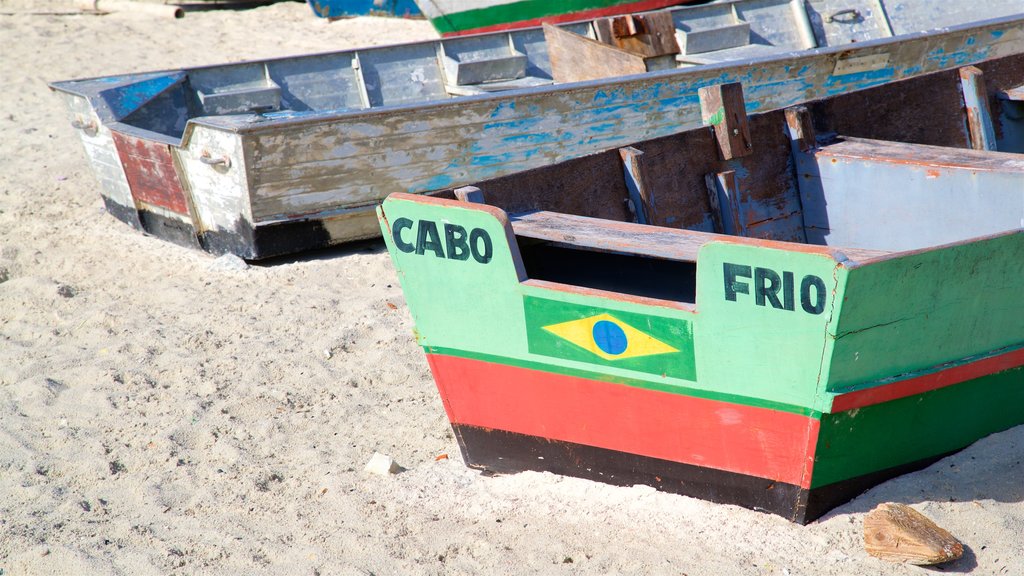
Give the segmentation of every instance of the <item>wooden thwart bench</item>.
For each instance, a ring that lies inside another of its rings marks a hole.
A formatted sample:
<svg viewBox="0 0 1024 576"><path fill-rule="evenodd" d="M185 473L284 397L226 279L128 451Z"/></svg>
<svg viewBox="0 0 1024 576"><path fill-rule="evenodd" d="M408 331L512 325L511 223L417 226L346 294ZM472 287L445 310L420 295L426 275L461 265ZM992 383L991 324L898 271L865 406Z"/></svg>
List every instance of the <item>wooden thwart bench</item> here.
<svg viewBox="0 0 1024 576"><path fill-rule="evenodd" d="M609 252L623 253L686 262L697 262L698 251L704 244L715 241L743 241L739 237L705 232L667 228L578 216L546 211L537 211L509 216L515 236L551 242L563 246ZM843 248L832 248L835 254L841 253L849 260L862 261L887 255L886 251ZM760 240L748 240L755 243Z"/></svg>

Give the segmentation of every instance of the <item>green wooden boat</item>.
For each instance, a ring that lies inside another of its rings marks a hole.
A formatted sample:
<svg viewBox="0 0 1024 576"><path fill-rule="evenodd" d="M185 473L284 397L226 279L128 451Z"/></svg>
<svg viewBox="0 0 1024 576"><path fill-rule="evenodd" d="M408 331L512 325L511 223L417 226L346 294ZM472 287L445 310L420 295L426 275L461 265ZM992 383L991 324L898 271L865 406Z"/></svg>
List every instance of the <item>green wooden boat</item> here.
<svg viewBox="0 0 1024 576"><path fill-rule="evenodd" d="M541 470L623 485L636 484L779 514L805 524L887 478L921 468L996 431L1024 423L1024 182L1024 55L967 67L747 118L736 84L701 90L702 113L709 126L458 190L452 198L392 194L378 210L379 220L433 375L467 465L500 473Z"/></svg>

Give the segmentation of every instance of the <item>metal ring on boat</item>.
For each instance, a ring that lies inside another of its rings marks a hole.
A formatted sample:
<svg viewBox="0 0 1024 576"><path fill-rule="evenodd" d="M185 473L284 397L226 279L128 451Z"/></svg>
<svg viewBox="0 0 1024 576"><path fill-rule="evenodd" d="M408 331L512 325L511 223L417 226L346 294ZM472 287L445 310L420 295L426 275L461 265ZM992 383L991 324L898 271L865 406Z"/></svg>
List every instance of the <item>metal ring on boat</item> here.
<svg viewBox="0 0 1024 576"><path fill-rule="evenodd" d="M831 23L835 22L850 23L858 22L863 19L859 10L850 8L838 11L827 17L826 22ZM844 16L850 16L850 18L840 18Z"/></svg>
<svg viewBox="0 0 1024 576"><path fill-rule="evenodd" d="M84 132L90 136L94 136L98 133L98 128L97 124L93 121L86 122L79 119L76 119L71 122L71 126Z"/></svg>
<svg viewBox="0 0 1024 576"><path fill-rule="evenodd" d="M208 152L204 150L198 159L204 164L215 167L220 167L226 170L226 169L230 168L231 164L230 158L226 156L214 157Z"/></svg>

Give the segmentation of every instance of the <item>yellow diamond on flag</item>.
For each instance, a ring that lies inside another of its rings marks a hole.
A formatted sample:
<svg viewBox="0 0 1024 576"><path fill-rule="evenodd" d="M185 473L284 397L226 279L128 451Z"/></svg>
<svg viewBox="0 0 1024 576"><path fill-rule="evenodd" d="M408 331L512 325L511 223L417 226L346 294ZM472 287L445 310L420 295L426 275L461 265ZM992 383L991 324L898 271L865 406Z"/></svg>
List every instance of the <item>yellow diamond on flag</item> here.
<svg viewBox="0 0 1024 576"><path fill-rule="evenodd" d="M676 352L678 350L661 341L642 332L604 312L604 314L546 326L542 328L606 360L616 360Z"/></svg>

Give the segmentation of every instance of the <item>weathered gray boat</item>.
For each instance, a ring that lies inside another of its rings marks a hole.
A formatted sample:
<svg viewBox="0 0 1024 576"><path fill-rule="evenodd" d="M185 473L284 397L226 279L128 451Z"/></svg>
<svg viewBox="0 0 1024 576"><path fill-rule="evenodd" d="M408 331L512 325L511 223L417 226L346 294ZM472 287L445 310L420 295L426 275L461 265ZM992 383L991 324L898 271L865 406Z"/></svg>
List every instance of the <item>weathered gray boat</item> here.
<svg viewBox="0 0 1024 576"><path fill-rule="evenodd" d="M928 2L924 0L740 0L623 18L436 41L261 61L53 83L64 98L95 170L108 211L141 230L183 244L256 259L380 235L373 208L391 192L426 193L514 173L701 126L696 90L715 83L743 82L749 112L769 110L1024 51L1024 17L1016 0Z"/></svg>

